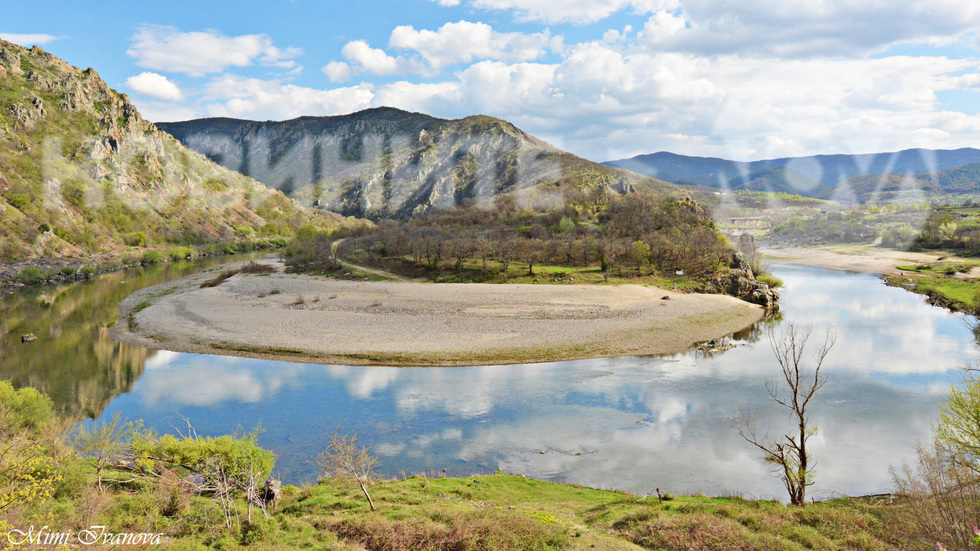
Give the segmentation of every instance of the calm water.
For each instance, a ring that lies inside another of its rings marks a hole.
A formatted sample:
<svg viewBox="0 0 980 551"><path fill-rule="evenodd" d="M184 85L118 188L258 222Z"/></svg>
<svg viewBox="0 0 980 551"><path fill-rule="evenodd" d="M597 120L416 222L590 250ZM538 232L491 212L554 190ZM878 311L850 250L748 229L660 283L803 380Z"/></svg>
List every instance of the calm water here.
<svg viewBox="0 0 980 551"><path fill-rule="evenodd" d="M286 482L298 483L315 479L315 457L335 429L356 434L379 455L384 474L434 472L462 475L502 470L538 478L647 493L657 487L674 492L737 493L750 497L780 497L783 490L756 453L731 428L730 419L741 406L755 411L762 425L779 430L789 422L785 414L771 408L763 383L779 373L767 341L758 330L749 332L734 350L708 357L693 352L666 358L633 357L512 366L481 366L443 369L328 366L149 351L109 341L80 316L66 319L52 338L32 349L63 378L64 364L85 375L75 387L95 388L88 393L113 397L101 414L138 418L164 432L183 425L180 415L189 419L200 434L221 434L262 425L261 444L279 453L278 470ZM778 263L774 272L785 281L781 323L813 324L815 337L832 325L839 338L824 366L830 382L819 394L814 411L819 432L811 442L818 461L814 497L887 491L891 485L888 468L910 458L916 441L928 439L945 391L962 377L960 367L977 361L978 349L963 318L925 304L920 296L884 286L877 277ZM14 365L5 345L0 376L18 373L43 389L48 374L45 364ZM108 310L132 289L100 298ZM72 346L110 351L72 356ZM126 376L119 376L120 356L125 356Z"/></svg>

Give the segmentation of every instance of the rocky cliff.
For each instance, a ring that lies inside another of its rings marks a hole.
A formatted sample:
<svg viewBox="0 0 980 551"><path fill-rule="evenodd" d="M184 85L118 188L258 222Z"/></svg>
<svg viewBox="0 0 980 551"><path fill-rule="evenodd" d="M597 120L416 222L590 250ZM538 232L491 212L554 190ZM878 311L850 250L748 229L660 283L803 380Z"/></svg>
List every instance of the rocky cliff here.
<svg viewBox="0 0 980 551"><path fill-rule="evenodd" d="M287 193L304 203L347 215L376 219L409 217L433 208L444 208L469 200L479 201L503 193L514 193L532 202L566 186L591 189L604 186L621 192L639 187L667 191L675 189L663 181L581 159L533 137L504 120L483 116L446 120L390 108L376 108L344 116L328 117L307 117L281 122L260 122L229 119L206 119L157 125L189 147L219 163Z"/></svg>
<svg viewBox="0 0 980 551"><path fill-rule="evenodd" d="M187 148L143 118L125 96L108 87L94 70L76 68L37 47L28 49L0 40L0 260L72 256L168 243L192 244L208 241L226 241L282 235L311 215L280 193L235 172L229 171Z"/></svg>

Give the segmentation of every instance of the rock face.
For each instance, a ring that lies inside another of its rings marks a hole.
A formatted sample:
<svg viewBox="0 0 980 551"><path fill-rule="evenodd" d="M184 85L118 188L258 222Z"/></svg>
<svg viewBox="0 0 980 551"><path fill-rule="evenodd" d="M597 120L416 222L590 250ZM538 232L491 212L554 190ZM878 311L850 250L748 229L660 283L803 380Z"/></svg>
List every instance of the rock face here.
<svg viewBox="0 0 980 551"><path fill-rule="evenodd" d="M742 254L737 252L732 255L728 272L712 280L709 285L710 290L734 296L751 303L760 305L767 309L778 309L779 294L777 289L770 288L766 283L757 281L751 267Z"/></svg>
<svg viewBox="0 0 980 551"><path fill-rule="evenodd" d="M432 208L444 208L469 200L488 199L502 193L531 190L566 185L589 188L606 187L622 194L643 187L668 188L665 182L577 158L529 135L508 122L485 116L446 120L390 108L378 108L338 117L307 117L281 122L259 122L228 119L210 119L158 124L159 128L173 135L185 145L219 163L280 190L309 205L322 207L342 214L376 219L409 217Z"/></svg>
<svg viewBox="0 0 980 551"><path fill-rule="evenodd" d="M304 216L300 206L253 180L223 168L193 152L143 118L126 96L111 89L94 70L77 68L35 46L29 50L0 39L0 260L74 256L122 249L134 245L192 244L207 241L236 240L264 233L274 238L284 218Z"/></svg>

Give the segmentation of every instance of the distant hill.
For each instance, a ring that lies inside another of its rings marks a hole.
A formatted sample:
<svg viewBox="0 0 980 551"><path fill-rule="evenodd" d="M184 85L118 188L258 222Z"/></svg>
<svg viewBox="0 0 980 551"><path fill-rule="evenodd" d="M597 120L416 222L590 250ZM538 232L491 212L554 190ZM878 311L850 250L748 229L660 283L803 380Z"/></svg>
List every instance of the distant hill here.
<svg viewBox="0 0 980 551"><path fill-rule="evenodd" d="M853 190L858 197L867 197L875 177L886 175L931 175L938 182L932 189L945 193L960 193L980 191L977 179L972 176L977 169L966 169L965 165L980 163L980 149L964 148L955 150L936 150L912 149L890 153L850 155L823 155L744 162L733 161L717 158L692 157L663 152L604 163L681 184L732 189L748 189L766 187L758 182L749 185L763 175L769 175L764 179L774 189L785 184L788 188L779 190L806 196L830 198L849 195L850 190L841 184L857 183L858 188ZM783 169L800 176L784 177L771 171ZM903 179L890 176L885 180L899 180ZM952 169L960 170L945 174Z"/></svg>
<svg viewBox="0 0 980 551"><path fill-rule="evenodd" d="M818 181L814 180L799 172L786 167L768 169L753 173L746 176L736 177L727 182L730 189L777 193L781 192L816 197L821 197L831 192L832 188Z"/></svg>
<svg viewBox="0 0 980 551"><path fill-rule="evenodd" d="M516 193L530 200L546 200L553 192L567 186L579 189L609 188L620 192L641 187L671 193L677 189L658 179L588 161L562 151L500 119L481 115L451 121L384 107L341 116L300 118L276 123L214 118L156 125L192 149L233 170L237 170L306 203L344 214L374 219L405 218L435 208L452 206L467 200L488 199L503 193Z"/></svg>
<svg viewBox="0 0 980 551"><path fill-rule="evenodd" d="M866 176L859 176L851 179L847 183L854 195L864 201L870 200L884 195L907 192L920 192L928 194L956 195L967 194L980 194L980 163L973 163L940 171L935 173L915 174L890 174Z"/></svg>
<svg viewBox="0 0 980 551"><path fill-rule="evenodd" d="M314 215L295 202L256 181L219 166L188 149L144 119L124 95L110 89L93 69L82 70L36 47L29 50L0 39L0 260L79 256L145 246L233 241L292 234L292 228Z"/></svg>

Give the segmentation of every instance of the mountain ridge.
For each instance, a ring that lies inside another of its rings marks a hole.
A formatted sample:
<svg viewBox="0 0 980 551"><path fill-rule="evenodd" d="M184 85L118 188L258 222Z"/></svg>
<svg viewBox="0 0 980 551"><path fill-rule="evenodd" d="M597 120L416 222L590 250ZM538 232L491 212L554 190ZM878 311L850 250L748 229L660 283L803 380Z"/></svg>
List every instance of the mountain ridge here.
<svg viewBox="0 0 980 551"><path fill-rule="evenodd" d="M448 208L464 202L491 200L502 193L515 193L529 204L548 199L544 196L568 186L580 189L609 188L622 193L638 187L674 194L678 190L667 182L579 158L536 138L507 121L479 114L459 119L444 119L388 107L379 107L344 115L324 117L302 117L285 121L254 121L220 118L157 124L190 148L225 166L253 177L312 206L320 206L342 214L375 219L411 217L434 208Z"/></svg>
<svg viewBox="0 0 980 551"><path fill-rule="evenodd" d="M786 191L812 197L831 198L850 195L853 191L843 186L858 178L870 178L894 174L916 176L939 173L974 163L980 163L980 149L971 148L945 149L931 149L914 148L893 152L862 154L829 154L800 157L786 157L748 162L728 160L716 157L687 156L663 151L631 158L604 162L609 166L615 166L662 178L683 185L696 185L715 188L742 189L741 184L749 180L748 176L776 169L790 169L822 185L815 194L804 188L776 189L771 191ZM979 183L972 191L980 191Z"/></svg>

